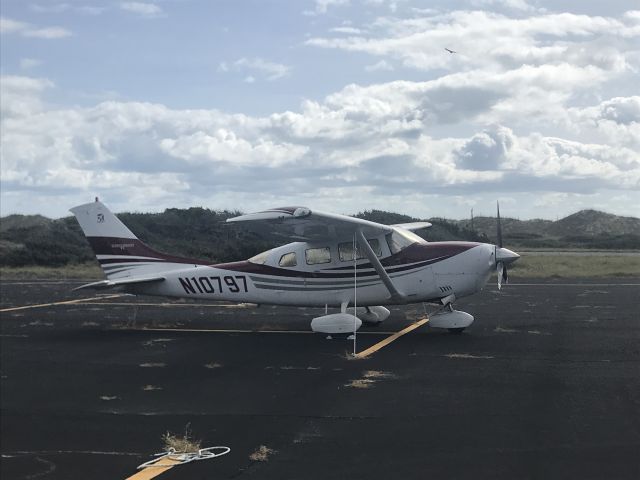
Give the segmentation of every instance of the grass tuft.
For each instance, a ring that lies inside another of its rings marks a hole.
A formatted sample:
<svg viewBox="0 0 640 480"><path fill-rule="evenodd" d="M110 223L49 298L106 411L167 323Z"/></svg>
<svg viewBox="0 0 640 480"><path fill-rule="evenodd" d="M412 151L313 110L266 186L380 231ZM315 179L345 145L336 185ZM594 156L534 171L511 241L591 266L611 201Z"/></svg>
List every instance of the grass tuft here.
<svg viewBox="0 0 640 480"><path fill-rule="evenodd" d="M268 457L273 454L278 452L264 445L260 445L249 457L253 461L257 461L264 462L268 461Z"/></svg>
<svg viewBox="0 0 640 480"><path fill-rule="evenodd" d="M182 436L171 434L173 433L167 431L162 437L164 443L164 447L166 451L173 449L178 453L187 453L196 452L201 449L201 441L193 439L190 427L190 422L185 427L185 431Z"/></svg>

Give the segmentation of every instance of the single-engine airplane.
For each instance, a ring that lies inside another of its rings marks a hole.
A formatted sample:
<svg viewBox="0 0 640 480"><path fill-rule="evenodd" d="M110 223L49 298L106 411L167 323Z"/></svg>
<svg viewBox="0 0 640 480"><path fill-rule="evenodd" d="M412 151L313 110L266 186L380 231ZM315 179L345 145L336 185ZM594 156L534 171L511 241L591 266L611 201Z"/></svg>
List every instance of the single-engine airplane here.
<svg viewBox="0 0 640 480"><path fill-rule="evenodd" d="M97 198L94 202L71 208L108 279L77 288L103 288L120 287L129 293L262 304L316 307L325 307L325 315L312 319L311 330L330 334L355 332L364 322L377 325L391 314L385 305L421 303L438 303L442 308L430 318L430 326L460 333L474 321L473 315L452 309L456 299L476 293L482 289L495 268L498 272L498 288L507 278L507 266L519 258L517 253L502 247L499 208L498 213L498 245L469 242L427 242L413 232L432 225L427 222L390 225L298 207L277 208L227 219L227 223L240 224L252 230L280 233L296 241L261 253L247 260L213 265L208 261L177 257L158 252L142 242ZM327 314L327 307L340 307L340 313Z"/></svg>

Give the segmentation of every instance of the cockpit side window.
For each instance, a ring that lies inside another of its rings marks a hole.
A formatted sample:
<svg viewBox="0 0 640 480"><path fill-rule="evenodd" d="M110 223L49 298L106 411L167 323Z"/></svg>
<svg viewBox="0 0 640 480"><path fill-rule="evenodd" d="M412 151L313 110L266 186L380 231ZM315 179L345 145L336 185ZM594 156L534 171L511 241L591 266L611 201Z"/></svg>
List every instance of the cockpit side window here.
<svg viewBox="0 0 640 480"><path fill-rule="evenodd" d="M338 244L339 256L340 260L344 262L349 261L353 261L353 242L346 242ZM380 257L382 256L382 250L378 239L368 239L369 244L377 256ZM365 258L364 254L358 246L356 248L356 260Z"/></svg>
<svg viewBox="0 0 640 480"><path fill-rule="evenodd" d="M321 248L313 248L305 250L306 263L309 265L328 263L331 263L331 255L329 247L323 247Z"/></svg>
<svg viewBox="0 0 640 480"><path fill-rule="evenodd" d="M283 255L282 256L279 261L279 266L284 267L293 267L297 266L296 252L291 252Z"/></svg>

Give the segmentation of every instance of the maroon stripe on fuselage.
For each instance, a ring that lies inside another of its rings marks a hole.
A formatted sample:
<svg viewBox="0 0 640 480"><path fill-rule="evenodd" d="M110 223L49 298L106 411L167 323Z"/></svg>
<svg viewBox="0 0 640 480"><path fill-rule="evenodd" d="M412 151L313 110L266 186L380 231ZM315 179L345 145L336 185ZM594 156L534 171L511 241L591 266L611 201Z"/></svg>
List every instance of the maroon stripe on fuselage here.
<svg viewBox="0 0 640 480"><path fill-rule="evenodd" d="M97 255L116 255L121 258L104 259L99 260L100 264L164 262L194 265L202 265L239 272L262 275L285 277L328 279L348 278L353 277L353 265L329 268L318 272L312 272L276 267L244 261L216 264L206 260L186 258L168 255L152 249L138 239L133 239L110 237L86 237ZM438 243L414 244L399 252L380 261L390 275L391 274L424 267L450 258L481 244L468 242L436 242ZM362 278L367 277L378 277L370 263L358 264L357 276ZM152 257L145 259L126 258L129 256Z"/></svg>
<svg viewBox="0 0 640 480"><path fill-rule="evenodd" d="M466 242L437 242L422 244L416 243L382 261L383 266L403 265L404 264L432 260L440 258L449 258L465 252L479 245L478 243Z"/></svg>
<svg viewBox="0 0 640 480"><path fill-rule="evenodd" d="M478 243L464 242L449 243L444 242L436 244L415 244L396 254L381 261L387 272L391 274L424 267L453 257L479 245ZM273 276L324 279L353 278L353 265L344 267L329 268L319 272L308 272L291 269L280 268L262 264L256 264L246 261L212 265L213 267L246 273ZM357 277L377 277L378 275L375 271L371 271L373 265L367 264L358 265ZM362 271L369 268L370 272Z"/></svg>
<svg viewBox="0 0 640 480"><path fill-rule="evenodd" d="M465 242L432 242L434 243L420 244L416 243L399 252L381 260L381 264L386 267L429 261L438 261L450 258L466 251L479 245L479 243ZM328 269L332 271L349 270L353 270L353 265ZM357 268L373 268L372 264L368 262L363 264L359 264Z"/></svg>
<svg viewBox="0 0 640 480"><path fill-rule="evenodd" d="M199 265L211 265L211 261L207 260L186 258L164 254L149 247L138 239L121 238L113 237L86 237L96 255L116 255L124 257L133 256L150 257L158 261ZM104 259L99 263L134 262L148 262L155 260L143 259Z"/></svg>

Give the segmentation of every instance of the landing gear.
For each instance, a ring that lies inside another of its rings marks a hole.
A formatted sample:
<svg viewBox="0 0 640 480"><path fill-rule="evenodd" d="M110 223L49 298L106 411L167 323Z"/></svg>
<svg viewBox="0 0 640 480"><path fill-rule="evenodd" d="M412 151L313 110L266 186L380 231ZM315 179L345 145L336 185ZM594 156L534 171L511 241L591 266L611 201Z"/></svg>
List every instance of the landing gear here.
<svg viewBox="0 0 640 480"><path fill-rule="evenodd" d="M448 331L452 334L458 335L462 333L465 329L464 327L460 328L448 328Z"/></svg>
<svg viewBox="0 0 640 480"><path fill-rule="evenodd" d="M460 311L453 309L453 304L456 295L452 294L440 300L443 305L441 309L430 317L429 323L431 327L447 329L451 334L460 335L465 329L465 328L472 324L474 320L473 316L465 312Z"/></svg>

